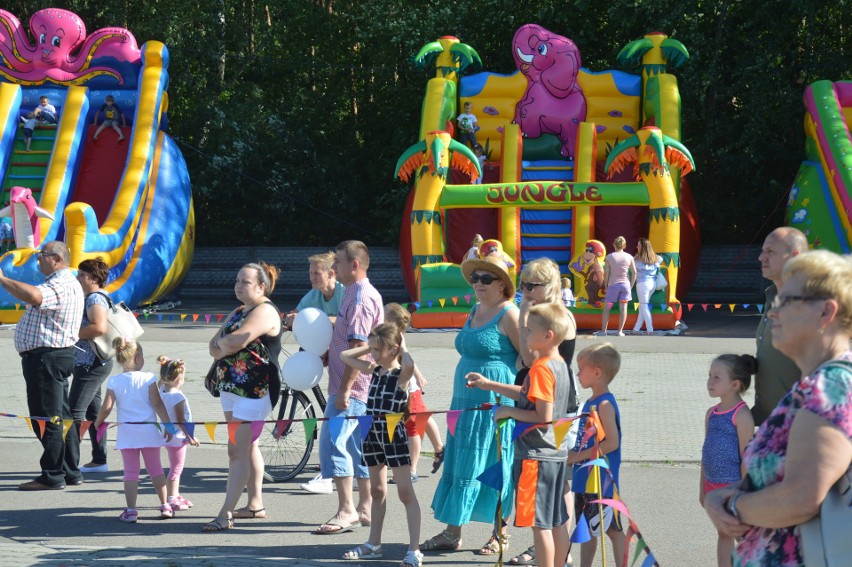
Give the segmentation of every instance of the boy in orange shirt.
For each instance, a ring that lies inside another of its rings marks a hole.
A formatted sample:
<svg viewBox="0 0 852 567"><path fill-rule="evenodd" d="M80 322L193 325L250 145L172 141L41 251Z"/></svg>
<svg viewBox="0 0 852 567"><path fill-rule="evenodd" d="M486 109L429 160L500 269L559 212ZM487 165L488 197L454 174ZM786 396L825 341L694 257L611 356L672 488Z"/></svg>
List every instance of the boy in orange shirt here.
<svg viewBox="0 0 852 567"><path fill-rule="evenodd" d="M568 512L565 502L565 481L569 470L567 462L568 451L567 436L557 445L553 424L555 408L566 408L570 391L570 379L567 366L559 354L558 347L569 329L570 322L564 306L554 303L543 303L531 307L527 319L527 325L521 329L530 350L538 352L540 356L533 364L522 386L510 385L494 382L477 373L470 373L466 376L469 386L493 391L516 400L516 407L500 406L495 413L495 420L510 418L529 424L536 424L515 440L513 471L513 480L516 487L516 507L515 526L533 528L536 562L539 567L563 567L569 553Z"/></svg>

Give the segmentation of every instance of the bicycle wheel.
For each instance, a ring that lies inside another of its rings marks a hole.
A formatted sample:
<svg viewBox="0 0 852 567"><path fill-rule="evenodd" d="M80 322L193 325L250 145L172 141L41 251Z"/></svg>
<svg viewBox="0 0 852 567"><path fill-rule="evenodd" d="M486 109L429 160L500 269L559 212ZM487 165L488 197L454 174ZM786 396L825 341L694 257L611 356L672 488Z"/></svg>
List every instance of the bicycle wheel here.
<svg viewBox="0 0 852 567"><path fill-rule="evenodd" d="M298 420L314 418L315 412L311 402L302 391L284 390L281 396L278 420L284 420L286 425L280 435L277 430L277 423L267 423L261 436L260 448L265 462L264 479L269 482L284 482L297 476L305 467L310 457L315 435L306 440L304 422Z"/></svg>

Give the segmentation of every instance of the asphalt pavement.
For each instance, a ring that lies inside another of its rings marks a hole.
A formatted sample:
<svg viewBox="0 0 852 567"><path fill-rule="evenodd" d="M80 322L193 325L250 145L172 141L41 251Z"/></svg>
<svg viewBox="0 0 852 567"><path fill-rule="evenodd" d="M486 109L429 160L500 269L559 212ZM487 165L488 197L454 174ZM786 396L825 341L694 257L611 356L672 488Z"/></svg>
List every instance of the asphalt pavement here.
<svg viewBox="0 0 852 567"><path fill-rule="evenodd" d="M0 562L9 565L145 565L202 566L273 564L296 566L340 564L343 552L367 539L367 529L334 535L312 535L312 530L336 513L336 495L311 495L298 487L315 473L309 470L295 481L264 485L264 502L269 518L238 521L234 529L218 533L201 533L201 526L214 517L222 502L227 472L226 426L216 426L213 440L201 426L196 432L203 446L188 450L181 491L196 505L168 520L158 519L156 498L149 481L140 485L140 518L137 524L123 524L116 519L124 506L120 456L110 450L110 472L86 475L86 483L60 491L28 493L16 490L18 484L36 477L41 447L23 419L0 415ZM622 369L611 386L622 411L623 435L622 497L660 565L715 565L715 532L698 504L698 476L705 410L714 402L706 394L705 382L710 360L719 353L753 353L754 333L759 317L756 310L732 313L712 308L706 313L700 308L684 315L688 328L683 336L608 337L623 353ZM210 364L206 344L215 329L216 315L228 311L229 306L184 305L170 312L186 318L152 315L142 322L145 333L141 340L149 361L162 354L187 360L188 376L185 388L196 422L222 421L220 405L203 388L203 376ZM431 410L449 409L453 371L459 358L453 346L456 332L410 332L406 339L413 356L428 378L425 400ZM0 327L0 414L27 415L25 388L9 325ZM384 536L384 560L348 561L350 565L396 566L406 551L407 533L404 511L391 486ZM475 523L465 527L460 551L426 555L426 565L492 565L496 559L474 553L487 539L492 526ZM419 469L420 480L415 486L423 512L422 541L443 529L431 516L430 503L440 474L430 475L431 457L423 456ZM507 559L533 543L530 530L513 529ZM603 340L584 333L578 340L578 351L593 341ZM299 347L287 335L284 349L294 353ZM84 460L88 457L88 440L80 446ZM439 414L438 425L445 432L447 423ZM427 440L423 451L432 451Z"/></svg>

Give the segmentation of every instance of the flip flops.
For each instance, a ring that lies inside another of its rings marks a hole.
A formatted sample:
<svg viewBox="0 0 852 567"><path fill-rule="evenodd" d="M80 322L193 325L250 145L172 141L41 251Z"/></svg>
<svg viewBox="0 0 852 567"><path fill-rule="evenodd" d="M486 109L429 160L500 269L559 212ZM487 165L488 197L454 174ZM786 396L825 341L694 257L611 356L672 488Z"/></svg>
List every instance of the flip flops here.
<svg viewBox="0 0 852 567"><path fill-rule="evenodd" d="M362 522L358 521L347 523L335 517L329 520L312 532L313 534L320 535L329 535L349 532L362 526ZM322 530L326 526L331 526L338 527L341 529L333 530Z"/></svg>
<svg viewBox="0 0 852 567"><path fill-rule="evenodd" d="M263 519L268 517L268 514L265 508L261 508L256 510L252 510L247 507L243 507L234 511L234 518L239 519Z"/></svg>

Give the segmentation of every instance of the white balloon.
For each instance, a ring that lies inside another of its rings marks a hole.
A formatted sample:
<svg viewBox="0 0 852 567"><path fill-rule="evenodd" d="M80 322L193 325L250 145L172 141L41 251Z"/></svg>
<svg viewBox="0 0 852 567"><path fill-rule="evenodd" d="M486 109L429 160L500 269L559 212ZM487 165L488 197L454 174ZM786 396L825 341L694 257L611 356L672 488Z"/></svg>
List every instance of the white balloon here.
<svg viewBox="0 0 852 567"><path fill-rule="evenodd" d="M283 380L292 388L298 390L309 390L320 382L323 372L323 366L322 361L319 356L306 351L302 351L294 354L287 359L284 364L282 370Z"/></svg>
<svg viewBox="0 0 852 567"><path fill-rule="evenodd" d="M297 342L304 350L321 357L328 350L332 337L333 328L328 316L323 312L316 308L306 308L299 312L294 320L293 331Z"/></svg>

